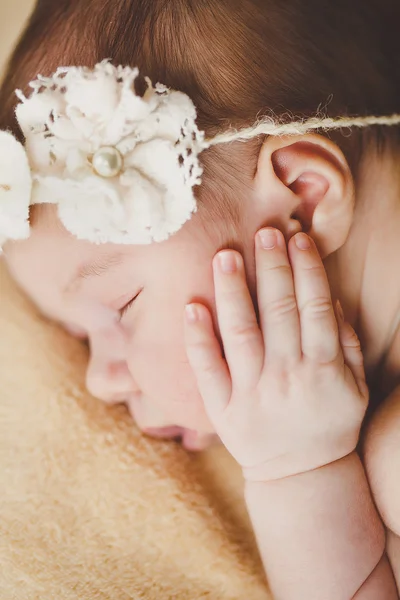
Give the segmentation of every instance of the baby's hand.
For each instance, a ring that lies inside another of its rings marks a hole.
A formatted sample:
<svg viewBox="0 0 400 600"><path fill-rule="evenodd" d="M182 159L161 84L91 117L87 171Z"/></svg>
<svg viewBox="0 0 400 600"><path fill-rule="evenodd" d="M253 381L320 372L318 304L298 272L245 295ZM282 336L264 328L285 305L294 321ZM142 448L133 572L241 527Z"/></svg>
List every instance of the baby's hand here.
<svg viewBox="0 0 400 600"><path fill-rule="evenodd" d="M242 257L235 251L221 251L213 261L218 319L225 355L224 359L214 331L209 311L199 303L187 307L186 332L188 357L195 374L209 417L222 441L241 466L247 480L269 481L308 471L338 460L351 453L356 447L368 399L361 349L355 331L344 321L339 304L336 319L325 269L314 242L304 234L298 234L289 242L289 258L283 234L274 228L259 232L256 241L257 290L259 312L259 326L247 284Z"/></svg>

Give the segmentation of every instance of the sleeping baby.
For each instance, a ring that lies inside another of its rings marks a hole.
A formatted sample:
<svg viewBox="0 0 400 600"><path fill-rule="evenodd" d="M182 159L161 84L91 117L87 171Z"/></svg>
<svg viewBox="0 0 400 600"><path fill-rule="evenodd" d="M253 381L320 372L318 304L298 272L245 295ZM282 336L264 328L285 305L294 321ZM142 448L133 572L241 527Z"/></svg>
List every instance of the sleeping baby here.
<svg viewBox="0 0 400 600"><path fill-rule="evenodd" d="M389 0L362 2L247 0L130 0L122 2L40 0L11 59L0 95L0 246L11 275L43 314L90 344L87 384L90 393L107 403L126 403L139 428L147 435L180 440L188 451L199 451L216 442L224 444L241 467L245 483L245 500L271 588L278 599L387 600L398 598L394 574L400 566L386 551L386 531L396 540L400 532L397 435L400 419L400 281L398 261L400 250L399 112L400 84L400 7Z"/></svg>

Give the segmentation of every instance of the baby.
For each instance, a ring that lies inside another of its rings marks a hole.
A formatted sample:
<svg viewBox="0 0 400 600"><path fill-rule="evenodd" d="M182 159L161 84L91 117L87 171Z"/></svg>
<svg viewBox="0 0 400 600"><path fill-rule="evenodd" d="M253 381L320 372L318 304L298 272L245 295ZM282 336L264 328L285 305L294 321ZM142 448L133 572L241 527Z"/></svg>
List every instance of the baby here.
<svg viewBox="0 0 400 600"><path fill-rule="evenodd" d="M12 132L26 150L7 132L0 136L0 237L4 235L4 259L17 282L44 314L90 344L87 389L107 403L126 402L139 427L151 436L180 437L187 450L201 450L218 437L242 467L247 505L272 590L278 599L398 599L394 575L400 568L399 462L400 370L399 182L397 163L399 155L400 42L398 32L400 5L392 1L290 0L113 0L40 0L11 59L0 95L0 130ZM16 116L16 87L28 95L30 82L39 74L56 77L39 81L30 100L21 92ZM87 71L57 70L59 66L84 65ZM116 111L115 97L124 88L124 104ZM151 86L150 80L180 91ZM102 137L92 124L102 122ZM391 543L385 549L385 525Z"/></svg>

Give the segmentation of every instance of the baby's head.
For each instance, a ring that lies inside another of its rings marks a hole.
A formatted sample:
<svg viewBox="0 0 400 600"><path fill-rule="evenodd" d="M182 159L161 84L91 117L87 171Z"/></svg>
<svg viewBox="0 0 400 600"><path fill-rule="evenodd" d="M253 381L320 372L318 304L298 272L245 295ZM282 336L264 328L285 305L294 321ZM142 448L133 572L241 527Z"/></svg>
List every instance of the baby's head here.
<svg viewBox="0 0 400 600"><path fill-rule="evenodd" d="M359 131L338 130L328 136L310 133L286 136L257 136L250 140L212 146L199 156L204 170L202 185L196 189L199 211L169 240L148 245L96 244L75 238L63 226L53 205L40 204L31 211L31 234L28 240L7 243L5 257L15 279L47 316L61 323L75 335L89 339L91 354L87 377L89 391L108 402L128 402L140 428L178 427L206 434L212 432L186 358L183 334L183 306L196 299L215 310L211 262L219 248L234 247L244 254L251 291L256 290L253 257L254 233L266 224L279 227L288 238L302 228L314 237L324 257L336 252L347 240L354 216L354 186L360 162L377 143L394 149L398 139L398 128L371 128ZM61 65L84 65L89 67L110 56L114 65L138 66L143 75L189 95L197 109L199 126L209 139L229 129L252 126L257 118L273 114L282 123L315 116L319 109L333 117L343 116L388 115L399 112L400 78L399 6L390 0L365 2L274 0L120 0L60 1L40 0L11 60L0 96L0 129L9 129L22 140L13 112L16 102L13 92L17 87L28 93L27 84L39 74L50 75ZM196 445L191 434L186 434L188 447Z"/></svg>

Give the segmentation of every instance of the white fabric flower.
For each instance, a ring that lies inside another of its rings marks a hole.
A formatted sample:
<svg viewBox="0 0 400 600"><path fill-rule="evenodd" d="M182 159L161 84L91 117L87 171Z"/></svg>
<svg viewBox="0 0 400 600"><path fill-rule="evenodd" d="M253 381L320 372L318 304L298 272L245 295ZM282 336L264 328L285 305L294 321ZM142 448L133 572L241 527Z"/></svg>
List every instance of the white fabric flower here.
<svg viewBox="0 0 400 600"><path fill-rule="evenodd" d="M6 239L26 239L29 235L29 209L32 186L32 180L27 157L23 146L8 132L0 131L0 250Z"/></svg>
<svg viewBox="0 0 400 600"><path fill-rule="evenodd" d="M40 76L30 84L34 93L27 99L19 89L17 94L21 101L16 110L16 116L25 138L25 150L9 133L0 138L1 174L23 172L24 177L12 180L15 206L11 209L0 189L0 236L15 237L19 230L22 238L28 234L27 213L30 204L45 203L57 204L59 217L66 229L79 238L98 243L105 242L139 244L163 241L178 231L197 209L192 187L201 183L202 169L198 160L198 154L208 146L195 123L197 111L187 95L167 89L159 84L154 88L147 79L148 88L143 97L135 94L135 82L139 74L138 70L120 66L115 67L106 59L92 70L84 67L60 67L50 79ZM6 227L7 223L17 213L17 205L21 213L20 230Z"/></svg>

